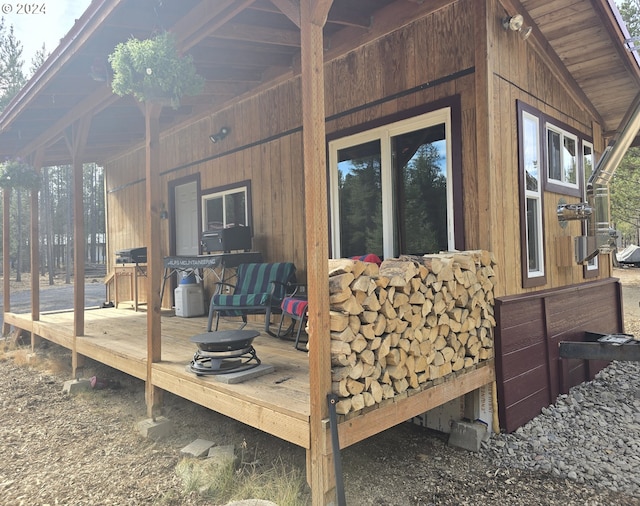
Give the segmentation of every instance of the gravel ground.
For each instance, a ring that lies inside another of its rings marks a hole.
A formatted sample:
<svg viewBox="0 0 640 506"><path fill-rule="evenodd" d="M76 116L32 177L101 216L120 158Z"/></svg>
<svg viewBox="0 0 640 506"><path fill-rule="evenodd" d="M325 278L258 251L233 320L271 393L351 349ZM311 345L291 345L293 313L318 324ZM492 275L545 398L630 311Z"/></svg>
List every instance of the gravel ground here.
<svg viewBox="0 0 640 506"><path fill-rule="evenodd" d="M304 471L306 454L301 449L170 394L165 395L165 414L177 428L169 439L155 442L142 439L134 425L145 417L143 382L89 361L84 372L85 378L95 374L117 380L122 388L69 396L62 393L63 382L70 377L68 352L52 344L38 354L37 361L26 366L26 349L0 353L0 505L108 505L218 505L194 493L186 494L174 468L181 459L180 449L199 437L221 445L233 444L241 450L243 462L257 469L270 467L274 461ZM640 369L637 363L614 363L599 374L596 380L573 389L519 431L510 435L494 435L477 454L447 446L447 436L407 422L342 451L346 498L349 505L589 505L640 505ZM640 274L624 283L626 300L640 300ZM627 323L627 331L640 335L637 317ZM300 497L300 506L309 504L308 497Z"/></svg>

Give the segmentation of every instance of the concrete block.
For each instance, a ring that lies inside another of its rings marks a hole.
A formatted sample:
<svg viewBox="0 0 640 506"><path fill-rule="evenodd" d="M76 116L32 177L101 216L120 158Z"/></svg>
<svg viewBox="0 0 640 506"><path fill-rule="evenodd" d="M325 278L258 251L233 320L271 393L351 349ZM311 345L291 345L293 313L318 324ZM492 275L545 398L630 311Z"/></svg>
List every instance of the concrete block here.
<svg viewBox="0 0 640 506"><path fill-rule="evenodd" d="M78 393L90 390L90 381L87 379L66 380L63 386L63 393L66 393L70 395L78 394Z"/></svg>
<svg viewBox="0 0 640 506"><path fill-rule="evenodd" d="M173 430L173 423L165 417L156 417L155 420L151 418L138 422L137 426L139 431L143 437L151 439L161 439L170 435Z"/></svg>
<svg viewBox="0 0 640 506"><path fill-rule="evenodd" d="M226 445L222 446L215 446L211 447L208 451L207 458L212 460L220 465L225 465L229 463L235 461L235 449L233 445Z"/></svg>
<svg viewBox="0 0 640 506"><path fill-rule="evenodd" d="M256 367L243 371L214 375L215 380L221 383L230 384L236 384L273 372L275 369L273 365L261 364Z"/></svg>
<svg viewBox="0 0 640 506"><path fill-rule="evenodd" d="M185 455L189 455L197 458L204 457L209 451L209 450L214 444L213 442L202 439L197 439L188 445L181 449L181 453Z"/></svg>
<svg viewBox="0 0 640 506"><path fill-rule="evenodd" d="M459 447L471 451L479 451L482 440L487 436L487 427L485 424L478 422L472 422L454 421L451 426L451 430L448 442L449 446Z"/></svg>

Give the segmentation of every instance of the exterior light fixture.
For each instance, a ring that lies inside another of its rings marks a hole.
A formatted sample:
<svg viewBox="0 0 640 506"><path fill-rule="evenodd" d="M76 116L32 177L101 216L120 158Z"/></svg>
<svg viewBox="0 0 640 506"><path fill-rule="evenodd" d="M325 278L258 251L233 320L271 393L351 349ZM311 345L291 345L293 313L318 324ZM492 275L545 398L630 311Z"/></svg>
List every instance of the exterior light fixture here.
<svg viewBox="0 0 640 506"><path fill-rule="evenodd" d="M230 133L231 129L228 127L222 127L218 133L210 135L209 137L211 141L211 142L216 143L222 140Z"/></svg>
<svg viewBox="0 0 640 506"><path fill-rule="evenodd" d="M524 27L524 20L523 16L519 14L514 14L516 15L506 17L502 19L502 25L505 30L517 32L522 40L526 40L530 36L532 31L532 26Z"/></svg>

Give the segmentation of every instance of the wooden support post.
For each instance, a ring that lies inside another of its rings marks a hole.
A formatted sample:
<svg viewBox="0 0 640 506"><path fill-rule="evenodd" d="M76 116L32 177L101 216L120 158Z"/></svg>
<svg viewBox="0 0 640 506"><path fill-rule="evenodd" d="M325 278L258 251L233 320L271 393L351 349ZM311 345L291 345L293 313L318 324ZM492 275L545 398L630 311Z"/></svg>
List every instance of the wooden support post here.
<svg viewBox="0 0 640 506"><path fill-rule="evenodd" d="M9 312L11 308L10 303L10 279L11 273L10 269L11 265L10 258L10 233L3 233L3 312L5 313ZM6 231L10 230L10 206L11 188L5 188L2 190L3 198L3 230ZM10 326L6 323L6 319L3 318L3 323L2 334L7 336Z"/></svg>
<svg viewBox="0 0 640 506"><path fill-rule="evenodd" d="M330 361L328 270L328 221L326 209L327 197L324 84L323 27L333 0L302 0L301 5L301 43L303 142L305 186L306 249L308 270L310 398L310 445L307 455L308 468L307 473L312 492L312 503L317 506L335 502L335 475L332 468L332 455L327 453L327 432L323 424L328 415L327 394L331 392Z"/></svg>
<svg viewBox="0 0 640 506"><path fill-rule="evenodd" d="M474 23L475 29L474 37L476 80L475 90L476 112L476 165L478 173L475 179L477 181L478 209L477 217L479 224L476 230L481 231L475 236L468 239L467 249L485 249L493 252L492 231L496 229L495 225L494 179L492 157L493 156L491 143L494 112L491 105L493 100L492 72L492 62L487 39L489 31L486 24L495 20L487 16L487 1L473 2L473 10L472 14L478 22Z"/></svg>
<svg viewBox="0 0 640 506"><path fill-rule="evenodd" d="M40 317L40 286L39 279L40 265L39 242L39 189L32 189L30 197L31 198L30 241L31 271L31 317L32 321L39 321ZM43 149L39 149L36 154L33 161L33 170L40 174L43 156ZM32 351L36 348L39 343L40 338L33 332L31 334L31 345Z"/></svg>
<svg viewBox="0 0 640 506"><path fill-rule="evenodd" d="M161 308L160 291L163 267L161 252L161 227L160 214L162 206L161 187L160 182L159 121L162 105L151 102L145 102L144 108L146 132L146 202L147 292L147 372L145 396L148 416L154 417L154 408L162 406L162 390L152 385L152 364L161 360Z"/></svg>
<svg viewBox="0 0 640 506"><path fill-rule="evenodd" d="M91 114L90 112L73 125L71 132L71 138L66 140L72 156L74 235L73 245L74 255L74 334L72 348L72 373L74 377L82 359L78 359L76 348L77 336L84 336L85 274L85 238L84 215L83 182L83 162L82 155L87 139L91 122Z"/></svg>

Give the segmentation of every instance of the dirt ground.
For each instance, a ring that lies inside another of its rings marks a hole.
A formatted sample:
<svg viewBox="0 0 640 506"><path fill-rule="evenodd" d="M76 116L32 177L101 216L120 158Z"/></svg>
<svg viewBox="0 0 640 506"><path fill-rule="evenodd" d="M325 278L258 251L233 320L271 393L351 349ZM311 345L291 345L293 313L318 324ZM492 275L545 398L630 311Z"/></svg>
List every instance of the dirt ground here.
<svg viewBox="0 0 640 506"><path fill-rule="evenodd" d="M62 385L71 375L69 353L53 344L38 353L36 361L26 366L27 350L0 353L0 505L148 505L217 505L195 493L185 494L174 468L181 458L180 449L199 437L220 445L234 444L240 450L242 465L259 469L270 467L274 461L304 471L306 455L302 449L170 394L165 394L165 414L173 423L176 429L170 438L156 442L143 439L136 430L136 423L145 418L144 383L90 361L83 372L84 377L95 375L119 381L121 388L71 396L62 393ZM405 423L342 451L343 472L347 504L389 506L420 505L613 505L640 505L639 499L554 478L547 474L526 472L489 463L476 454L447 446L447 436L409 423ZM624 283L626 331L640 335L640 269L616 269L616 274ZM301 505L311 504L307 497L299 499Z"/></svg>

